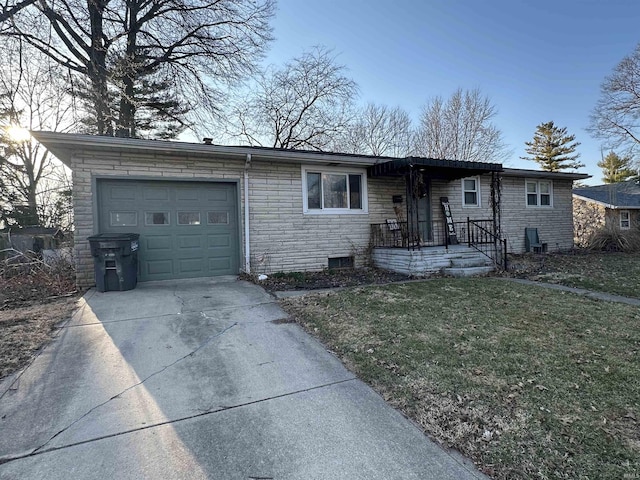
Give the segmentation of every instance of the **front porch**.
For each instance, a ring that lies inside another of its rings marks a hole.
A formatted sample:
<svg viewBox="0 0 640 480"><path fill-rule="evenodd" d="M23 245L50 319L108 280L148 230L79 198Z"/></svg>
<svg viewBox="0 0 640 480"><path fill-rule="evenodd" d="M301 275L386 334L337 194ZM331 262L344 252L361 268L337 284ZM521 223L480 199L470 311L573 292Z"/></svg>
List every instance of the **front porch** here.
<svg viewBox="0 0 640 480"><path fill-rule="evenodd" d="M371 225L371 241L373 262L378 267L410 275L423 276L447 269L465 268L471 270L476 267L485 270L488 265L506 268L506 242L500 237L500 164L441 160L409 157L378 164L369 168L369 177L399 177L404 179L405 187L404 195L392 195L394 218L387 218L385 222ZM489 207L477 212L490 218L460 218L461 196L465 196L464 202L468 206L470 202L480 207L480 175L490 179L488 200L484 205ZM469 181L474 188L468 194L453 186L453 181L462 181L465 186Z"/></svg>
<svg viewBox="0 0 640 480"><path fill-rule="evenodd" d="M406 222L394 222L371 225L372 259L376 267L412 276L426 276L434 273L443 272L456 276L463 276L488 273L496 266L506 268L506 241L498 241L494 232L492 219L473 220L469 218L464 222L429 222L418 222L415 236L409 237Z"/></svg>

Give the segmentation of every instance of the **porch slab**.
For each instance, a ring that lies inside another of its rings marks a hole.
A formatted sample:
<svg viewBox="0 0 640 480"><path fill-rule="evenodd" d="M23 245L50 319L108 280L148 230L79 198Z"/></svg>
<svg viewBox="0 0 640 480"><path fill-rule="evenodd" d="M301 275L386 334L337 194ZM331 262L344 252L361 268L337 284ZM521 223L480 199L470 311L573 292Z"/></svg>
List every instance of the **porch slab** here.
<svg viewBox="0 0 640 480"><path fill-rule="evenodd" d="M373 249L372 258L374 265L378 268L416 277L424 277L441 272L445 269L453 267L452 262L467 262L486 264L486 257L476 250L466 245L452 245L450 246L425 247L414 250L410 250L405 248L377 247Z"/></svg>

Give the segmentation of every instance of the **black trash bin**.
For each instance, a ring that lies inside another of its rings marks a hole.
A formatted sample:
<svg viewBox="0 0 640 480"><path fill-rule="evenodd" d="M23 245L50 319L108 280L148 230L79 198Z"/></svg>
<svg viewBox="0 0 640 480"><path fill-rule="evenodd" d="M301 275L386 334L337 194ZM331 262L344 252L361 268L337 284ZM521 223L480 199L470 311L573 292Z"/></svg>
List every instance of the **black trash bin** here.
<svg viewBox="0 0 640 480"><path fill-rule="evenodd" d="M112 233L104 233L88 237L91 253L94 258L96 289L101 292L110 291L123 291L135 288L137 281L139 234L131 233L116 234Z"/></svg>

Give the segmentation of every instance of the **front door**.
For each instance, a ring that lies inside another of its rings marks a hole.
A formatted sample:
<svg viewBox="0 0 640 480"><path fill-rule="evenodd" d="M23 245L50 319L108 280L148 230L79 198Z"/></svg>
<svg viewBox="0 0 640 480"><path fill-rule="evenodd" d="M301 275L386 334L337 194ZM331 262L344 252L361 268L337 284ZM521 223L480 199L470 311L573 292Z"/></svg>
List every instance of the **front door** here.
<svg viewBox="0 0 640 480"><path fill-rule="evenodd" d="M430 188L430 182L425 179L425 195L417 199L417 205L418 227L421 243L427 243L433 241L431 223L432 218L431 213Z"/></svg>

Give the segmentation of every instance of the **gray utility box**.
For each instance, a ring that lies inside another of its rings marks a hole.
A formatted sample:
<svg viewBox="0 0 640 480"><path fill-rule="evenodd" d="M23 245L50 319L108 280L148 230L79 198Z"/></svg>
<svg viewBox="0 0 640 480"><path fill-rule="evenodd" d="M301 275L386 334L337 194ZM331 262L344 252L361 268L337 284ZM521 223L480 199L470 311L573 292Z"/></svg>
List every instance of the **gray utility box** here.
<svg viewBox="0 0 640 480"><path fill-rule="evenodd" d="M94 258L96 289L101 292L110 291L122 291L134 289L137 283L139 234L131 233L116 234L112 233L104 233L88 237L90 243L91 253Z"/></svg>

